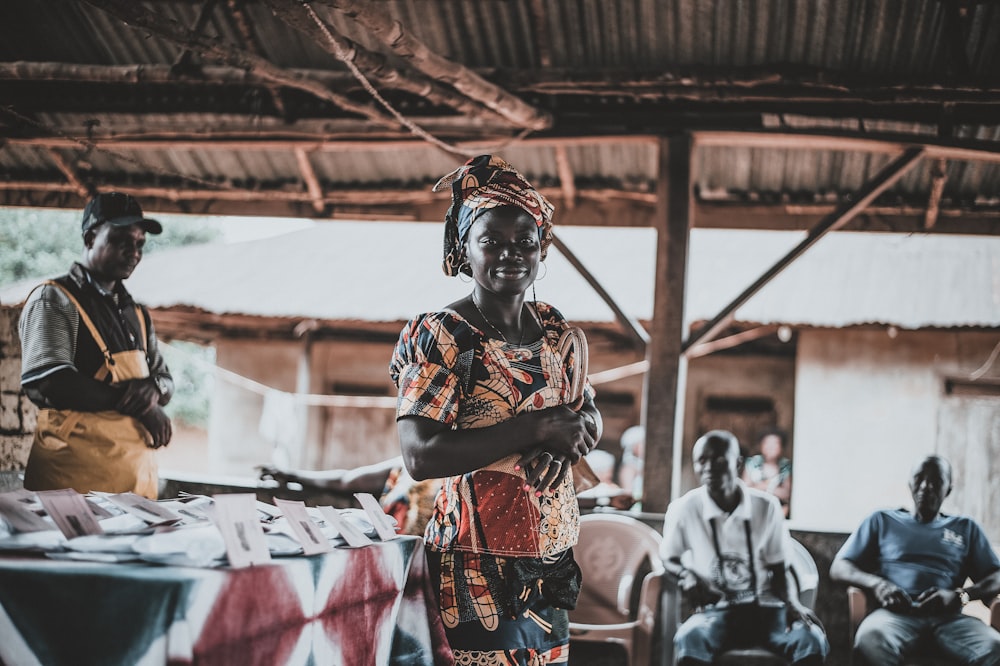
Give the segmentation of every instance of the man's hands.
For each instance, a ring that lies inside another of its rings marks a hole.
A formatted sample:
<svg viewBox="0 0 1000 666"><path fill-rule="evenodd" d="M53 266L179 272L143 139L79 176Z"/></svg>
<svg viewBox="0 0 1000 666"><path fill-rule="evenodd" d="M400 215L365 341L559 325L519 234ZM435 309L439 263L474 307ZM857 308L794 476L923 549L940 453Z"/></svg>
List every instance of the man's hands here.
<svg viewBox="0 0 1000 666"><path fill-rule="evenodd" d="M694 608L700 608L720 601L724 596L723 592L716 587L712 582L699 576L687 568L681 570L678 579L678 585L683 594L689 601Z"/></svg>
<svg viewBox="0 0 1000 666"><path fill-rule="evenodd" d="M921 593L917 598L912 610L913 614L920 615L928 615L939 614L956 610L960 610L962 605L958 594L955 590L932 587Z"/></svg>
<svg viewBox="0 0 1000 666"><path fill-rule="evenodd" d="M131 380L125 383L125 391L116 406L116 411L138 418L155 407L159 406L161 395L154 379L150 377L145 379Z"/></svg>
<svg viewBox="0 0 1000 666"><path fill-rule="evenodd" d="M147 446L156 449L167 445L172 437L172 426L169 418L160 406L156 405L151 409L142 414L135 417L140 421L150 434L152 438L152 444Z"/></svg>
<svg viewBox="0 0 1000 666"><path fill-rule="evenodd" d="M125 390L115 407L117 411L134 417L140 421L150 434L153 442L149 446L154 449L166 446L172 437L172 427L169 419L159 404L161 395L154 379L150 378L138 380L131 380L125 383Z"/></svg>
<svg viewBox="0 0 1000 666"><path fill-rule="evenodd" d="M957 591L950 589L930 588L922 592L914 601L906 591L887 580L883 580L873 589L876 599L882 607L899 614L926 615L939 614L961 609L961 604Z"/></svg>
<svg viewBox="0 0 1000 666"><path fill-rule="evenodd" d="M880 606L894 612L901 613L909 613L913 605L913 601L906 591L887 580L883 579L872 589L876 600Z"/></svg>
<svg viewBox="0 0 1000 666"><path fill-rule="evenodd" d="M802 604L796 599L790 598L786 604L786 625L789 630L795 621L800 621L809 626L816 625L823 629L822 622L813 610Z"/></svg>

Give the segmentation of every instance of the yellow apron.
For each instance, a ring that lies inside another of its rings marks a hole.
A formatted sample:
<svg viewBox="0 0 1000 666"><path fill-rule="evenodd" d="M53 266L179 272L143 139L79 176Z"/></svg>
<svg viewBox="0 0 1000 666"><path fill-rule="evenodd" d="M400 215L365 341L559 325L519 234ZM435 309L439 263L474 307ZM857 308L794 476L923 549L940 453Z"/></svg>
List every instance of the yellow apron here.
<svg viewBox="0 0 1000 666"><path fill-rule="evenodd" d="M97 412L82 412L71 410L41 409L38 415L38 423L25 472L24 487L31 490L47 490L72 488L82 493L91 491L132 492L153 499L158 496L158 469L151 435L136 418L112 410ZM51 281L46 283L62 289L78 310L81 318L105 356L105 363L95 375L95 379L102 381L110 375L112 385L131 379L143 379L150 375L144 350L134 350L111 353L91 320L75 298L59 284ZM140 309L136 306L143 344L146 338L145 320Z"/></svg>

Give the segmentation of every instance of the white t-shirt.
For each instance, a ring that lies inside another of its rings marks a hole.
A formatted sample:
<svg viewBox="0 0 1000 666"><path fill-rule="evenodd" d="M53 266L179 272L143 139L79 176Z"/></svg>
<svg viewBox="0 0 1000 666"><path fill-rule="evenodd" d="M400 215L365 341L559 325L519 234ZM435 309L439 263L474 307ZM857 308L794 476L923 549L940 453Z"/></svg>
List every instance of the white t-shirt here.
<svg viewBox="0 0 1000 666"><path fill-rule="evenodd" d="M738 481L742 495L740 503L732 513L725 512L711 499L705 487L693 489L669 505L665 519L661 555L664 560L679 558L688 569L709 580L726 593L726 600L731 603L751 601L754 597L746 525L749 521L758 599L763 601L773 599L767 568L786 561L784 548L788 535L779 501L772 495L750 488ZM712 527L715 525L721 559L717 553Z"/></svg>

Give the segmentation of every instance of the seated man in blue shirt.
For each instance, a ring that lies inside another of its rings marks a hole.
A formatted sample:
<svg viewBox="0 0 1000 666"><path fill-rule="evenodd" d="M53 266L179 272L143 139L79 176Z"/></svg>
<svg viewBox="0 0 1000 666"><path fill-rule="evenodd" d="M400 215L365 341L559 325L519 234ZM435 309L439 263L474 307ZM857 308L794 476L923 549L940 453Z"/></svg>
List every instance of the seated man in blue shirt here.
<svg viewBox="0 0 1000 666"><path fill-rule="evenodd" d="M1000 633L978 619L959 612L971 600L990 600L1000 592L1000 562L979 525L970 518L939 513L942 503L952 489L951 465L939 456L927 456L914 467L909 484L914 504L913 514L903 509L876 511L861 524L836 555L830 571L831 578L867 590L881 606L863 620L855 636L855 655L871 666L892 666L930 641L955 664L1000 666ZM976 584L963 587L968 577Z"/></svg>

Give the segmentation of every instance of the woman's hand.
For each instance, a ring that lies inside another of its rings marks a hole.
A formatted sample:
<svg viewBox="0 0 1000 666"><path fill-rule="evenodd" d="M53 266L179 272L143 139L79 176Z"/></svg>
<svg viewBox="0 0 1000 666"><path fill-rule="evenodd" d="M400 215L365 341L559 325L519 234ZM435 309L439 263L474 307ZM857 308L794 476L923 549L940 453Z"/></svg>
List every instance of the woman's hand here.
<svg viewBox="0 0 1000 666"><path fill-rule="evenodd" d="M565 458L572 464L578 461L596 446L596 442L588 427L588 419L583 412L574 411L569 406L561 405L526 414L519 418L528 417L534 419L535 435L532 439L538 447L551 453L553 458Z"/></svg>
<svg viewBox="0 0 1000 666"><path fill-rule="evenodd" d="M555 456L548 451L537 447L521 456L518 467L526 470L525 490L535 489L536 495L539 496L546 491L553 490L559 486L569 471L572 464L565 457Z"/></svg>
<svg viewBox="0 0 1000 666"><path fill-rule="evenodd" d="M592 433L592 418L582 412L575 411L569 406L563 405L525 414L523 417L535 419L536 439L543 442L523 452L517 467L526 471L526 490L535 489L537 495L560 486L570 467L597 445Z"/></svg>

